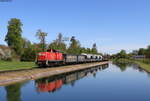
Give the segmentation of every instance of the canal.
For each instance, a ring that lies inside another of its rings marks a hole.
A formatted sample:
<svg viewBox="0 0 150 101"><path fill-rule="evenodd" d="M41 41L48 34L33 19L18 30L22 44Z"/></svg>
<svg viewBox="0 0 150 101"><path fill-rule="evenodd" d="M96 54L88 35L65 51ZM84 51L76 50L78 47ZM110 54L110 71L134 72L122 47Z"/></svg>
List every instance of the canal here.
<svg viewBox="0 0 150 101"><path fill-rule="evenodd" d="M88 69L83 70L64 74L50 77L43 78L36 80L32 80L15 84L6 86L1 86L0 89L0 101L149 101L150 99L150 75L136 65L132 64L114 64L110 63L105 65L93 67Z"/></svg>

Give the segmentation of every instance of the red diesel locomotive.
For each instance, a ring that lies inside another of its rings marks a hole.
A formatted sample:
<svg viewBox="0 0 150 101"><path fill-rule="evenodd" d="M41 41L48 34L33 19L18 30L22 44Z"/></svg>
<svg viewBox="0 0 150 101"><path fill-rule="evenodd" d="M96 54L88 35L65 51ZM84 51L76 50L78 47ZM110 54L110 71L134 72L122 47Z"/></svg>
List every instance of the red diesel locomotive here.
<svg viewBox="0 0 150 101"><path fill-rule="evenodd" d="M63 54L60 52L56 50L50 49L48 50L46 51L48 52L42 52L38 53L36 64L38 64L40 66L51 66L55 64L62 64L64 59Z"/></svg>
<svg viewBox="0 0 150 101"><path fill-rule="evenodd" d="M47 52L39 52L37 57L36 64L40 66L40 67L45 66L43 67L48 66L61 65L66 64L77 63L92 62L100 61L102 60L102 56L100 55L85 54L80 55L64 54L61 52L57 50L52 49L48 49L50 50L47 50ZM90 55L90 57L88 56Z"/></svg>

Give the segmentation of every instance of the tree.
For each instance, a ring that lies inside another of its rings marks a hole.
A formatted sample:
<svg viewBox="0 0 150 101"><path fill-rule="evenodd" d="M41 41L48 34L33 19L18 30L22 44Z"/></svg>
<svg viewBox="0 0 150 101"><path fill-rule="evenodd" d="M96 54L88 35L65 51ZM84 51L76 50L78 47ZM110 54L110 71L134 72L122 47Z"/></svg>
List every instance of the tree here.
<svg viewBox="0 0 150 101"><path fill-rule="evenodd" d="M140 48L138 51L138 55L145 55L146 51L144 48Z"/></svg>
<svg viewBox="0 0 150 101"><path fill-rule="evenodd" d="M63 35L60 33L59 32L57 39L56 40L57 44L59 44L63 43Z"/></svg>
<svg viewBox="0 0 150 101"><path fill-rule="evenodd" d="M95 54L99 53L97 51L97 47L95 42L92 47L91 53Z"/></svg>
<svg viewBox="0 0 150 101"><path fill-rule="evenodd" d="M150 45L149 45L146 50L146 54L145 52L146 56L146 57L150 58Z"/></svg>
<svg viewBox="0 0 150 101"><path fill-rule="evenodd" d="M46 35L47 37L47 33L43 32L39 29L36 34L36 35L40 41L41 46L43 50L44 52L46 48L45 39Z"/></svg>
<svg viewBox="0 0 150 101"><path fill-rule="evenodd" d="M92 53L92 50L89 48L85 49L87 50L87 53Z"/></svg>
<svg viewBox="0 0 150 101"><path fill-rule="evenodd" d="M80 42L78 40L77 41L73 35L70 41L71 42L69 48L68 49L68 53L75 54L80 54Z"/></svg>
<svg viewBox="0 0 150 101"><path fill-rule="evenodd" d="M117 55L117 58L127 58L127 54L125 50L121 50Z"/></svg>
<svg viewBox="0 0 150 101"><path fill-rule="evenodd" d="M34 61L36 57L37 51L36 47L32 44L31 43L29 40L24 39L23 48L23 52L21 56L21 61Z"/></svg>
<svg viewBox="0 0 150 101"><path fill-rule="evenodd" d="M87 53L86 48L82 47L80 49L80 53Z"/></svg>
<svg viewBox="0 0 150 101"><path fill-rule="evenodd" d="M49 46L49 48L63 51L66 51L66 44L64 43L63 36L61 33L59 33L57 39L52 42Z"/></svg>
<svg viewBox="0 0 150 101"><path fill-rule="evenodd" d="M133 50L131 54L134 55L138 55L138 50Z"/></svg>
<svg viewBox="0 0 150 101"><path fill-rule="evenodd" d="M16 53L17 55L21 55L22 51L22 41L23 43L22 38L22 34L21 36L22 30L21 28L23 25L20 20L21 19L12 18L8 23L7 30L8 28L7 36L6 34L5 41L7 42L8 46L12 48Z"/></svg>

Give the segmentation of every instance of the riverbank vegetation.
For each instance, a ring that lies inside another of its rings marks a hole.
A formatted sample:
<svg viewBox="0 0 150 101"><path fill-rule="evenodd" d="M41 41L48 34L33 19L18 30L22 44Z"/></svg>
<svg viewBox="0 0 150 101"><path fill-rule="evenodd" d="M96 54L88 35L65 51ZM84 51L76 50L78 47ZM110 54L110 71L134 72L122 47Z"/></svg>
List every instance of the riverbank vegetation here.
<svg viewBox="0 0 150 101"><path fill-rule="evenodd" d="M122 50L118 53L117 54L113 54L111 57L113 61L113 62L124 63L133 63L138 65L142 68L148 72L150 72L150 46L147 46L147 48L141 48L137 50L133 50L132 52L128 53L124 50Z"/></svg>
<svg viewBox="0 0 150 101"><path fill-rule="evenodd" d="M119 59L113 59L113 62L116 63L121 63L132 64L136 64L143 69L148 72L150 72L150 59L131 59L127 58L129 59L125 58L121 58Z"/></svg>

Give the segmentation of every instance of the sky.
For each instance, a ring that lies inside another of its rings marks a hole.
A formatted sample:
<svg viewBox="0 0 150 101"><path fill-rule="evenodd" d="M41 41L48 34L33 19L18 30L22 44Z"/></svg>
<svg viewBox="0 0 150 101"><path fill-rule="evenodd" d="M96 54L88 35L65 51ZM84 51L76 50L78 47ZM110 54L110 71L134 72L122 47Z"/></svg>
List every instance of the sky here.
<svg viewBox="0 0 150 101"><path fill-rule="evenodd" d="M74 36L81 42L81 46L88 47L92 47L92 44L96 42L98 49L100 52L112 54L118 52L122 49L124 49L128 52L140 48L146 48L150 43L150 0L11 0L11 2L1 2L5 0L0 0L0 44L8 45L4 40L7 33L7 29L8 21L12 18L16 18L20 19L23 24L22 31L23 29L22 36L27 39L34 43L40 41L34 36L38 29L48 33L48 35L46 39L48 43L52 42L57 36L60 31L65 37L69 37Z"/></svg>

